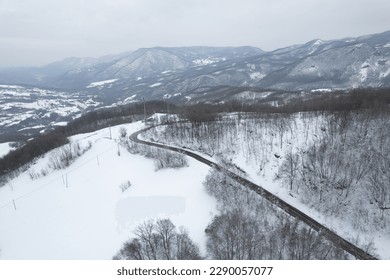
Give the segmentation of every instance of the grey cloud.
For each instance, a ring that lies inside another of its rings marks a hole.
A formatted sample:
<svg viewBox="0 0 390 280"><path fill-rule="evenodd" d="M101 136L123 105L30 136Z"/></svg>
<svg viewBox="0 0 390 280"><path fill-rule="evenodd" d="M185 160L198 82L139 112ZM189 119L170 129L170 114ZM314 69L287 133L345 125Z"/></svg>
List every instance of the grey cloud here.
<svg viewBox="0 0 390 280"><path fill-rule="evenodd" d="M390 19L388 13L390 6L389 0L322 0L318 1L306 0L151 0L0 0L0 66L21 65L40 65L69 56L96 56L154 46L227 45L233 46L244 45L251 45L270 50L293 44L302 43L314 38L331 39L381 32L390 28Z"/></svg>

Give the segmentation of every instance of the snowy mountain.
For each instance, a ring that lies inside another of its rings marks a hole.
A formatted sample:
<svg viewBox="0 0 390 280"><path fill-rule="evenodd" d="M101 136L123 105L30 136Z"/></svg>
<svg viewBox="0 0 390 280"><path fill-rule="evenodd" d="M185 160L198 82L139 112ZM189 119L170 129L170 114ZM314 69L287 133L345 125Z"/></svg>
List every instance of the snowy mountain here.
<svg viewBox="0 0 390 280"><path fill-rule="evenodd" d="M63 76L61 86L67 86L69 79L73 85L87 86L89 83L117 79L114 83L94 89L94 93L99 93L110 102L135 102L144 99L161 99L176 103L207 102L215 102L226 101L230 99L241 99L249 89L249 96L253 97L261 89L269 89L274 92L280 90L292 92L304 90L308 91L320 89L348 89L362 87L385 87L390 85L390 47L390 31L385 33L332 41L314 40L302 45L298 45L276 50L272 52L264 52L251 48L233 48L227 49L211 48L156 48L139 50L128 56L109 64L100 64L86 72L74 73L70 72Z"/></svg>
<svg viewBox="0 0 390 280"><path fill-rule="evenodd" d="M222 103L233 100L240 102L275 104L308 95L319 90L346 89L365 87L390 87L390 30L384 33L344 39L325 41L318 39L299 45L295 45L269 52L252 47L219 47L145 48L130 52L96 58L68 58L42 67L7 69L0 70L0 83L7 85L0 88L0 121L6 129L7 134L17 132L22 129L51 124L63 121L60 117L71 117L96 107L121 105L149 100L163 100L170 103L181 104L208 103Z"/></svg>
<svg viewBox="0 0 390 280"><path fill-rule="evenodd" d="M114 111L127 110L128 116L136 113L136 108L117 106L147 100L160 100L159 104L169 111L169 103L176 105L233 101L278 106L295 98L301 100L320 91L366 87L390 87L390 31L356 38L326 41L318 39L302 44L267 52L254 47L224 48L220 47L146 48L130 52L96 58L69 58L41 67L0 70L0 156L8 163L7 153L17 146L17 142L64 125L83 114L98 108L108 107ZM204 191L204 182L211 168L189 158L186 167L158 170L153 160L129 152L130 143L123 144L124 139L129 140L129 134L144 127L145 123L133 119L131 123L109 127L84 134L73 135L68 126L62 130L64 139L70 135L68 144L38 156L6 180L0 190L0 259L110 259L129 237L136 224L150 217L168 217L178 226L182 225L188 228L190 236L205 250L206 228L217 210L216 201ZM263 185L301 209L348 236L352 230L337 218L349 219L357 233L362 230L364 242L369 241L371 225L382 226L378 221L382 205L375 205L376 192L365 187L388 171L386 118L371 119L337 115L325 119L323 114L280 116L257 120L251 117L242 120L241 113L222 116L227 126L220 126L223 122L205 125L195 125L184 123L181 131L157 128L144 137L149 140L166 143L193 149L206 156L223 155L225 160L259 184ZM306 160L322 160L315 154L326 151L334 164L331 175L317 176L317 166L310 169L303 161L297 161L305 171L296 180L296 193L280 182L286 158L294 164L294 155ZM310 202L308 206L301 203L321 186L337 186L326 193L327 198L340 193L340 200L329 200L339 212L334 220L326 218L327 208L313 210L322 199ZM378 231L374 236L379 256L389 258L389 235ZM340 138L350 147L343 166L352 172L340 172L339 162L332 157L345 155L346 145L332 146L339 143L332 138L335 128L340 128ZM96 111L80 123L92 131L91 118L100 129L114 117L107 113L100 120ZM75 148L76 158L69 160L68 165L57 168L58 158ZM364 174L367 165L373 174L358 183L353 172ZM343 198L346 187L352 194L352 209ZM383 229L387 230L389 215L386 211ZM153 115L155 107L149 106L147 116ZM374 163L382 164L381 169L371 168ZM307 174L322 180L305 179ZM349 124L348 135L341 129ZM147 105L139 103L143 114ZM358 192L354 193L351 186L359 186ZM329 140L329 146L324 145L322 140ZM365 120L361 124L349 120ZM360 198L365 204L362 213ZM3 168L4 174L13 169ZM301 201L295 197L305 194ZM128 121L121 115L121 122ZM380 146L384 151L375 151Z"/></svg>
<svg viewBox="0 0 390 280"><path fill-rule="evenodd" d="M361 37L354 39L348 39L341 41L327 41L315 40L291 51L295 54L306 53L306 54L291 64L268 75L261 81L256 84L257 86L287 89L287 88L302 89L331 88L330 89L340 88L344 89L362 87L375 87L388 86L390 81L389 71L390 67L390 50L389 46L390 36L390 32L386 32L381 34Z"/></svg>
<svg viewBox="0 0 390 280"><path fill-rule="evenodd" d="M89 88L89 92L101 94L107 102L112 103L123 101L130 96L134 96L131 101L146 99L169 99L173 102L186 103L190 100L208 100L207 96L195 98L196 92L214 92L215 88L223 87L247 87L291 91L312 90L325 88L334 89L346 89L360 87L381 87L390 85L390 31L379 34L368 35L356 38L326 41L317 39L301 45L290 46L267 53L255 47L225 48L221 47L145 48L131 52L97 58L70 58L41 67L33 68L3 69L0 73L0 82L8 84L28 84L59 88L63 90L85 90L90 84L115 79L115 82L97 87Z"/></svg>
<svg viewBox="0 0 390 280"><path fill-rule="evenodd" d="M68 58L61 61L55 62L43 67L4 69L0 72L0 80L4 83L33 84L35 85L59 87L66 89L83 88L91 82L116 78L123 78L132 80L139 78L152 77L162 72L166 73L189 68L193 66L201 65L205 65L235 58L257 55L264 52L262 50L252 47L241 47L237 48L229 47L193 47L171 48L156 47L154 48L144 48L131 52L97 58Z"/></svg>

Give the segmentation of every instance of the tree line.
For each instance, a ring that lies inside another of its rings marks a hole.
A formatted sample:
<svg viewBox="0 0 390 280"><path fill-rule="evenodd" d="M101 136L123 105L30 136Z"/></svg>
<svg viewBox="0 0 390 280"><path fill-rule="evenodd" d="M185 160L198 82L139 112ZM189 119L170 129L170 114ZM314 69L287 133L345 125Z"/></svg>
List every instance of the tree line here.
<svg viewBox="0 0 390 280"><path fill-rule="evenodd" d="M277 107L261 102L248 104L238 100L215 104L195 104L183 106L179 106L162 101L150 101L137 103L121 106L100 109L88 113L70 122L65 127L57 127L46 133L33 136L32 139L22 144L20 148L11 152L0 159L0 185L5 183L9 174L12 178L12 174L36 158L53 149L68 143L67 137L81 133L91 132L109 126L141 120L150 115L157 113L168 113L177 114L195 124L208 123L212 122L218 119L220 113L231 112L276 113L288 113L310 111L329 111L370 110L374 112L377 110L389 110L390 98L390 89L358 89L347 92L338 92L315 94L306 100L297 100Z"/></svg>

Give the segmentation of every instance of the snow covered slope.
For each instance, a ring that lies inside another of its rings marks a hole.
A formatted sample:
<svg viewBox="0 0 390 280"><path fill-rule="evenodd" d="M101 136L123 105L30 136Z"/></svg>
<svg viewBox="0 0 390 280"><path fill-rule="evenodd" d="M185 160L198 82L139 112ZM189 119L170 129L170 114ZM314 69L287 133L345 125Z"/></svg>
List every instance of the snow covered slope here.
<svg viewBox="0 0 390 280"><path fill-rule="evenodd" d="M152 160L129 153L116 142L122 126L130 133L143 127L139 122L111 128L112 140L108 128L91 133L72 137L72 142L77 142L82 146L87 146L91 143L92 147L67 168L54 171L47 167L56 150L52 151L36 161L29 170L0 189L0 259L111 259L125 241L133 236L132 229L145 219L160 217L169 217L177 227L183 225L189 230L189 234L200 246L203 254L205 239L204 230L209 222L215 209L215 201L204 192L202 183L208 171L208 167L189 158L189 168L156 170ZM32 180L30 174L42 174L41 170L46 170L46 176L39 175L37 179ZM119 186L131 182L131 187L124 191Z"/></svg>
<svg viewBox="0 0 390 280"><path fill-rule="evenodd" d="M367 129L359 130L361 115L351 112L348 128L344 127L341 133L346 136L342 139L331 129L339 120L330 115L307 113L299 113L284 116L278 114L262 116L227 114L218 122L198 125L185 123L151 129L144 135L145 139L153 139L158 142L181 147L188 147L203 154L214 155L212 161L218 158L246 175L249 180L257 184L339 234L344 238L366 250L371 250L381 259L390 259L390 235L387 227L390 216L388 212L381 215L379 208L374 204L371 191L367 188L369 175L362 179L348 172L350 165L356 170L359 163L374 169L379 166L372 163L379 161L377 155L371 158L365 154L365 150L380 149L373 139L390 139L378 131L385 131L389 118L374 118L364 124ZM322 165L323 170L337 174L338 181L327 181L327 187L322 185L328 175L308 177L310 166L306 160L306 155L310 155L310 160L316 158L325 161L318 151L313 157L313 147L321 145L322 149L327 148L331 155L338 155L337 166L330 164ZM315 195L316 191L306 185L303 179L297 184L299 174L304 174L307 181L314 182L315 186L324 190L323 199ZM351 184L347 192L334 187L346 177L351 176ZM365 133L368 140L362 144L356 144L353 139L361 139L360 135ZM294 172L287 181L284 172ZM338 145L323 144L332 141ZM343 152L336 147L343 147ZM384 143L382 147L390 147ZM387 151L380 152L389 155ZM302 161L302 166L297 168Z"/></svg>
<svg viewBox="0 0 390 280"><path fill-rule="evenodd" d="M11 144L13 143L9 142L6 142L8 143L0 143L0 158L9 153L12 149L10 145Z"/></svg>
<svg viewBox="0 0 390 280"><path fill-rule="evenodd" d="M14 134L26 134L40 131L58 125L58 122L68 121L83 113L102 104L95 100L95 96L88 95L82 92L67 92L27 86L5 85L0 85L0 125L2 129L0 136L4 136Z"/></svg>

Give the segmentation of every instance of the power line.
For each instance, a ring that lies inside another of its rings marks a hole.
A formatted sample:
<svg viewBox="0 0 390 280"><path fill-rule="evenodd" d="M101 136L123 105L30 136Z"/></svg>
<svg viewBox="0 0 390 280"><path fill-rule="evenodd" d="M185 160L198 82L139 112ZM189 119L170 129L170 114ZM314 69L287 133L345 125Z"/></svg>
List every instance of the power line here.
<svg viewBox="0 0 390 280"><path fill-rule="evenodd" d="M51 185L57 181L62 180L63 183L68 189L69 185L68 178L68 174L69 174L76 171L80 169L89 163L93 161L99 156L104 154L116 148L118 144L116 144L91 158L80 165L70 170L65 174L65 178L64 179L64 174L62 174L49 182L40 186L35 189L16 198L15 198L11 201L1 206L0 205L0 209L2 209L8 207L8 206L13 204L16 210L15 200L16 201L17 201L30 195L47 187Z"/></svg>

